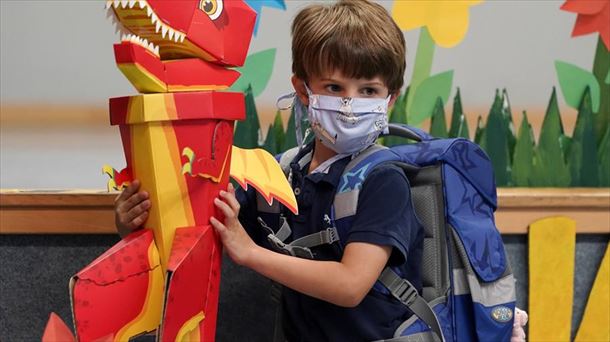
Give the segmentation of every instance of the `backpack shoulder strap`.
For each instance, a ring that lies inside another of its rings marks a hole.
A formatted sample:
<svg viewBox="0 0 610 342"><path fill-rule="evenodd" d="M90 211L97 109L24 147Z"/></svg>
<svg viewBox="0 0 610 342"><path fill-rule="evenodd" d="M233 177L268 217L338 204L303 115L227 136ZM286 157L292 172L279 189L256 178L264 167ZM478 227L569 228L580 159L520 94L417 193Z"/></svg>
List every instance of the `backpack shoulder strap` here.
<svg viewBox="0 0 610 342"><path fill-rule="evenodd" d="M407 280L401 277L390 268L386 267L383 271L378 279L389 290L393 297L394 297L407 307L420 319L431 328L431 329L437 336L441 342L445 342L441 327L438 318L430 305L425 301L423 297L419 295L415 287Z"/></svg>

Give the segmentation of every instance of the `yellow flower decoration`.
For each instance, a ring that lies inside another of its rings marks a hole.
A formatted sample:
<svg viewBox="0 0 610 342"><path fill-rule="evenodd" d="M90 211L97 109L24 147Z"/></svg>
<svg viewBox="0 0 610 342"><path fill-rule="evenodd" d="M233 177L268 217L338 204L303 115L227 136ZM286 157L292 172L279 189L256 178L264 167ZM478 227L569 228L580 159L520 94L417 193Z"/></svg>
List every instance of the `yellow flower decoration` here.
<svg viewBox="0 0 610 342"><path fill-rule="evenodd" d="M468 29L469 21L469 7L482 2L484 0L396 0L393 5L392 16L400 28L404 30L409 30L425 26L427 27L429 32L436 44L442 47L449 48L458 44L464 37Z"/></svg>

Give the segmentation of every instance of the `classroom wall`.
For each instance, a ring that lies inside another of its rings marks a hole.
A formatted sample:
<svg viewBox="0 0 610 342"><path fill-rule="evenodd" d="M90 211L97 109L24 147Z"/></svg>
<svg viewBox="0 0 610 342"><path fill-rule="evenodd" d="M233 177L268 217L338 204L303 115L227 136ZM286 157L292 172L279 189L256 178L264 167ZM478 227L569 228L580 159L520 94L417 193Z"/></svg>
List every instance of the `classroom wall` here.
<svg viewBox="0 0 610 342"><path fill-rule="evenodd" d="M104 1L24 1L4 0L0 2L0 124L0 188L101 188L105 184L99 168L106 163L122 169L124 162L117 129L109 126L106 105L108 97L125 96L136 92L115 66L112 45L120 39L113 31L113 25L105 18ZM472 128L478 114L487 115L496 89L507 88L516 121L520 121L522 110L527 110L535 130L539 125L553 87L558 85L553 60L560 59L590 69L592 65L597 35L570 38L576 15L558 9L564 1L553 0L523 1L490 0L470 8L470 27L463 41L452 49L436 47L432 73L455 69L452 97L456 87L460 87L464 107ZM310 2L288 0L285 11L274 8L263 7L258 33L252 40L250 53L272 48L277 48L274 71L267 87L256 100L264 131L273 117L275 100L281 95L290 92L290 22L297 11ZM405 32L408 52L406 81L410 79L414 62L419 30ZM567 132L571 132L575 111L566 107L560 97ZM392 5L392 1L380 1L389 10Z"/></svg>

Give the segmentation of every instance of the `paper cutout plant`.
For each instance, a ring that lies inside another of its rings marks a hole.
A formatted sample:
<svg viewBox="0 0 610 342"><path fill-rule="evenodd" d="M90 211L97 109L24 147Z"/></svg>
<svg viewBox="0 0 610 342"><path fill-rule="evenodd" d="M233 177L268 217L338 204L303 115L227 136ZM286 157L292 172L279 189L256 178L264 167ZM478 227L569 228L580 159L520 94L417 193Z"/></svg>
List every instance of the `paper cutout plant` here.
<svg viewBox="0 0 610 342"><path fill-rule="evenodd" d="M471 6L479 4L483 0L422 0L420 1L394 1L392 9L392 17L401 29L406 30L421 28L411 80L409 85L404 112L393 112L390 118L390 122L404 123L408 122L413 125L419 125L426 119L432 116L438 97L442 97L443 103L447 102L452 85L453 75L453 69L431 76L431 69L436 45L446 48L454 47L462 41L468 29L469 23L469 10Z"/></svg>
<svg viewBox="0 0 610 342"><path fill-rule="evenodd" d="M501 92L497 91L486 122L479 115L473 140L487 152L494 167L495 179L498 186L536 187L610 187L610 128L606 128L604 136L598 143L594 130L594 117L592 109L592 99L589 88L585 88L579 107L576 125L570 137L564 131L555 90L553 89L537 142L525 111L518 132L514 127L511 106L506 90ZM439 97L431 120L430 133L439 137L457 137L470 138L469 129L462 109L459 88L454 99L451 128L447 130L443 101ZM403 105L400 101L405 95L401 95L393 110L400 110ZM403 138L397 143L406 143Z"/></svg>
<svg viewBox="0 0 610 342"><path fill-rule="evenodd" d="M119 127L128 167L119 172L110 167L103 168L110 177L108 188L122 189L133 179L139 179L143 190L148 192L152 205L144 228L129 235L74 276L70 283L73 315L77 339L81 341L107 340L124 341L141 334L156 331L157 339L165 341L214 341L215 335L222 245L209 224L211 215L220 217L212 203L221 189L226 189L230 174L243 187L254 186L270 204L274 198L296 213L296 200L279 166L273 157L262 150L247 151L232 146L234 121L244 119L244 93L226 91L239 76L239 71L226 68L243 65L248 48L256 14L244 1L196 0L175 2L159 0L109 1L107 7L110 16L117 19L117 27L124 33L122 42L114 46L116 65L141 94L110 99L110 122ZM60 328L49 331L66 331Z"/></svg>
<svg viewBox="0 0 610 342"><path fill-rule="evenodd" d="M555 90L553 89L538 141L534 137L525 111L518 135L514 126L508 96L505 90L501 94L497 91L486 122L479 116L473 139L477 143L481 145L491 158L498 186L543 187L558 187L581 186L589 187L610 186L610 53L608 49L608 38L610 34L610 1L587 1L567 0L561 9L578 13L573 36L599 32L597 47L592 72L563 61L555 62L560 87L567 105L579 110L575 130L570 137L564 132ZM399 97L390 112L390 121L418 125L426 118L431 117L430 133L440 137L459 137L470 138L470 132L462 110L459 88L455 97L451 125L448 131L443 104L447 103L452 81L452 70L429 77L435 45L450 47L456 45L463 39L468 27L468 9L481 1L425 1L394 1L392 15L401 28L408 30L421 27L420 36L411 84ZM404 139L389 137L382 142L389 146L404 143Z"/></svg>
<svg viewBox="0 0 610 342"><path fill-rule="evenodd" d="M576 20L572 34L573 37L594 33L599 33L592 71L587 70L563 61L556 61L555 65L560 86L566 102L570 107L578 109L582 95L588 86L592 100L592 109L594 114L595 132L597 143L601 142L610 123L610 1L583 1L567 0L560 9L578 14Z"/></svg>

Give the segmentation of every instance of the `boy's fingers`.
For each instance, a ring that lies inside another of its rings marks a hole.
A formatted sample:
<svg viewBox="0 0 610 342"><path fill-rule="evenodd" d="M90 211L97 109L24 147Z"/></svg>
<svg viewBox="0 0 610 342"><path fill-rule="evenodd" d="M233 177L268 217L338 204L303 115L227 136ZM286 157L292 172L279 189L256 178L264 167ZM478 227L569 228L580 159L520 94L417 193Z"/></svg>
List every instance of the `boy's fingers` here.
<svg viewBox="0 0 610 342"><path fill-rule="evenodd" d="M224 224L214 217L210 217L210 222L215 229L221 234L225 234L224 233L226 230L226 226L225 228Z"/></svg>
<svg viewBox="0 0 610 342"><path fill-rule="evenodd" d="M150 201L148 200L144 200L137 205L130 209L125 215L125 219L128 223L133 221L139 216L143 213L148 213L148 209L150 208Z"/></svg>
<svg viewBox="0 0 610 342"><path fill-rule="evenodd" d="M123 190L115 200L115 203L122 202L126 201L128 199L135 193L136 193L139 188L140 184L138 180L134 180L128 187Z"/></svg>
<svg viewBox="0 0 610 342"><path fill-rule="evenodd" d="M132 229L135 229L143 225L146 220L148 217L148 213L149 212L145 211L133 220L131 222L133 226L132 225Z"/></svg>
<svg viewBox="0 0 610 342"><path fill-rule="evenodd" d="M229 182L228 187L228 191L233 194L235 194L235 189L232 183Z"/></svg>
<svg viewBox="0 0 610 342"><path fill-rule="evenodd" d="M118 210L122 212L128 213L128 212L148 199L148 194L145 192L139 192L131 196L125 201L118 206Z"/></svg>
<svg viewBox="0 0 610 342"><path fill-rule="evenodd" d="M235 218L235 214L232 209L228 204L221 200L215 197L214 202L214 203L219 210L223 213L225 217L229 219L233 219Z"/></svg>
<svg viewBox="0 0 610 342"><path fill-rule="evenodd" d="M233 193L229 192L221 191L220 196L228 203L231 208L236 214L239 213L240 209L240 205Z"/></svg>

